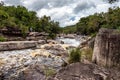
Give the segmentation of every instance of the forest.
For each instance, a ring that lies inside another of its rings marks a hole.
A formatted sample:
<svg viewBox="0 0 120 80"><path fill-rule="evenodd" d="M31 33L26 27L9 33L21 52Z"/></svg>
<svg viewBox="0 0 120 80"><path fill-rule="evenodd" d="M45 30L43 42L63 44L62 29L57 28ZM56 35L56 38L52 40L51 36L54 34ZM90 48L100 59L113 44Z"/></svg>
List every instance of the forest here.
<svg viewBox="0 0 120 80"><path fill-rule="evenodd" d="M30 11L23 6L4 6L4 3L1 3L0 6L0 29L3 29L7 27L17 28L18 29L22 31L20 32L24 35L22 36L26 35L26 32L27 34L30 30L31 28L31 31L40 32L44 32L49 33L49 36L52 37L56 36L56 34L60 32L59 22L56 22L50 19L52 18L50 16L46 16L40 17L42 18L37 17L37 13L33 11Z"/></svg>
<svg viewBox="0 0 120 80"><path fill-rule="evenodd" d="M109 8L108 12L104 13L105 12L100 13L96 13L93 15L89 15L91 16L84 17L79 20L79 22L74 25L70 26L64 28L64 32L67 33L74 33L88 35L95 35L98 31L100 28L105 28L116 29L120 30L120 8L119 7L115 7L113 8Z"/></svg>

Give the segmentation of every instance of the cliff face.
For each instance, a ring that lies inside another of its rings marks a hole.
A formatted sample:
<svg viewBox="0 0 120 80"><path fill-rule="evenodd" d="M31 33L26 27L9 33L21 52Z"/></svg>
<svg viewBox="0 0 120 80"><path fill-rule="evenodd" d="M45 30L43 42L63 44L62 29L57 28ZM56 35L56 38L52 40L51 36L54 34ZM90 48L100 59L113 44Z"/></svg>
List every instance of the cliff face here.
<svg viewBox="0 0 120 80"><path fill-rule="evenodd" d="M101 30L100 28L100 30L96 37L95 42L93 54L93 62L94 62L99 65L104 66L110 67L115 66L120 66L120 32L119 32L115 30L102 28Z"/></svg>

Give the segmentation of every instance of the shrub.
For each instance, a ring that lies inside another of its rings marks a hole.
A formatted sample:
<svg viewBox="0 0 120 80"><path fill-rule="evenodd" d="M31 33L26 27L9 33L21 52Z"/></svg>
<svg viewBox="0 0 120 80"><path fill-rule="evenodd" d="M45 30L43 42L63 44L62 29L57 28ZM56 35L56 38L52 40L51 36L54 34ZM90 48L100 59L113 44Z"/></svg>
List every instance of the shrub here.
<svg viewBox="0 0 120 80"><path fill-rule="evenodd" d="M56 34L54 33L49 33L48 39L55 39L56 38Z"/></svg>
<svg viewBox="0 0 120 80"><path fill-rule="evenodd" d="M90 35L92 38L96 36L97 35L96 31L95 33L93 33Z"/></svg>
<svg viewBox="0 0 120 80"><path fill-rule="evenodd" d="M2 36L0 36L0 42L6 41L6 38Z"/></svg>
<svg viewBox="0 0 120 80"><path fill-rule="evenodd" d="M23 37L25 38L27 36L28 28L28 27L21 24L20 23L20 28L22 32L21 32Z"/></svg>
<svg viewBox="0 0 120 80"><path fill-rule="evenodd" d="M75 48L77 49L73 49L71 52L70 51L69 58L68 62L71 63L80 62L81 58L81 52L79 48Z"/></svg>

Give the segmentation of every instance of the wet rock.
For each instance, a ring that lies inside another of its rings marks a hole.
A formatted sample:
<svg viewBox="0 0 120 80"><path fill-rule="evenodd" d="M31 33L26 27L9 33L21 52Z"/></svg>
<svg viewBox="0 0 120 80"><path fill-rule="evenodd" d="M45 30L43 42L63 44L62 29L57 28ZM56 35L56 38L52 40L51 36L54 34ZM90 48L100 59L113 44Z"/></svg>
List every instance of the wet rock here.
<svg viewBox="0 0 120 80"><path fill-rule="evenodd" d="M45 41L49 44L57 44L58 42L54 40L47 40Z"/></svg>
<svg viewBox="0 0 120 80"><path fill-rule="evenodd" d="M64 42L62 41L59 42L62 44L64 44Z"/></svg>
<svg viewBox="0 0 120 80"><path fill-rule="evenodd" d="M65 38L69 38L74 39L76 35L77 34L69 34L62 36Z"/></svg>

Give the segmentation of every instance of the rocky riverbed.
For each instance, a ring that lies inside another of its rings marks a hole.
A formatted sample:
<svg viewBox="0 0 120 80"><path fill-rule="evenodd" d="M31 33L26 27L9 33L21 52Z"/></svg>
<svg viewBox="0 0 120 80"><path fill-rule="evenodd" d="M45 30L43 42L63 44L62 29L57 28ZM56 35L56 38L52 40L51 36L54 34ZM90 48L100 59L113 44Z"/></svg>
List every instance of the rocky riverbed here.
<svg viewBox="0 0 120 80"><path fill-rule="evenodd" d="M4 73L4 78L5 76L6 80L8 80L8 78L15 76L17 76L19 72L20 71L26 69L26 67L29 67L31 65L39 64L45 67L49 67L53 69L58 70L60 69L62 64L63 64L66 59L66 58L68 55L67 49L65 49L69 46L64 44L63 45L59 44L43 44L45 45L41 45L40 48L36 49L28 49L22 50L6 51L1 51L0 54L0 70L3 75Z"/></svg>
<svg viewBox="0 0 120 80"><path fill-rule="evenodd" d="M36 46L36 48L35 47L33 49L22 49L22 50L17 50L17 47L19 47L20 46L21 47L20 45L21 45L20 43L23 43L18 41L18 42L15 42L15 44L14 44L15 46L11 46L16 49L16 50L12 50L12 48L7 46L7 48L10 48L10 51L0 51L0 74L1 76L0 76L0 80L4 79L3 80L18 80L19 75L20 76L21 72L26 71L26 70L31 70L31 69L29 69L31 65L32 67L36 68L36 65L42 66L40 67L43 72L43 73L40 74L43 75L44 77L41 78L41 80L44 80L44 79L42 79L42 78L47 77L45 76L45 70L46 70L46 67L48 69L50 68L51 69L55 70L55 72L58 71L59 69L61 69L61 66L67 61L67 57L68 57L68 50L71 46L73 46L73 47L77 47L78 45L75 45L76 46L70 45L74 43L67 44L65 43L66 39L64 40L64 44L60 44L59 41L57 42L53 40L48 40L47 43L44 43L42 44L41 41L34 42L32 41L32 46L34 44L34 46ZM27 46L27 44L26 43L30 43L25 41L25 43L23 45ZM31 71L29 71L29 73L25 75L28 75L29 74L30 75ZM7 42L6 43L4 41L5 45L7 45ZM2 45L1 46L3 46L4 44L3 43L1 43ZM4 48L5 49L5 46L0 49L2 50L2 48ZM14 42L12 42L12 45ZM19 45L18 45L18 42L19 42ZM44 42L43 40L42 42ZM10 42L8 42L10 44ZM38 44L37 46L36 44ZM29 47L30 45L28 45ZM32 80L34 80L32 79ZM71 40L71 39L70 40ZM73 40L73 39L72 39ZM67 40L68 41L68 40ZM75 41L75 40L74 40ZM26 44L26 45L25 45ZM16 46L16 47L15 47ZM20 79L21 80L21 79ZM36 79L35 80L36 80Z"/></svg>
<svg viewBox="0 0 120 80"><path fill-rule="evenodd" d="M14 45L12 41L12 47L8 46L4 46L3 48L4 42L3 44L1 43L2 48L1 47L0 56L0 80L120 80L120 74L119 70L120 70L118 67L111 67L113 68L104 67L94 64L90 62L76 63L71 64L64 67L66 64L68 56L69 56L68 51L70 49L78 46L79 45L74 45L74 46L71 44L75 43L75 44L79 42L80 38L78 39L72 39L72 40L67 38L67 42L66 39L63 38L58 41L51 40L43 41L32 42L29 46L29 41L27 42L17 42L16 41ZM88 40L84 42L85 39L83 39L81 38L83 41L83 42L80 47L82 48L83 46L85 49L86 45L89 47L90 47L94 45L94 40L96 41L97 39L93 39L93 40L88 38ZM5 42L5 45L11 44L11 42ZM5 49L5 50L10 49L10 51L2 51L2 49ZM30 46L33 45L32 48L27 49L29 48L27 47L32 47ZM71 40L70 44L68 41L70 41ZM24 45L24 47L20 46L23 45ZM18 49L22 49L23 50L18 50ZM62 42L62 43L59 42L63 41ZM94 53L94 54L98 55L95 53ZM24 44L19 44L22 43ZM13 50L14 49L16 50Z"/></svg>
<svg viewBox="0 0 120 80"><path fill-rule="evenodd" d="M68 49L71 48L77 47L80 43L80 40L82 41L84 41L84 38L79 39L79 40L75 39L67 38L59 38L59 41L58 38L55 42L55 40L47 40L47 42L43 40L35 41L19 41L13 42L15 41L7 42L0 43L1 48L0 55L0 80L24 80L21 78L25 78L25 80L28 80L31 76L32 78L29 80L46 80L46 76L50 73L50 74L52 73L48 71L50 70L54 71L53 74L61 69L63 64L67 62L68 54ZM38 70L41 70L40 73L36 73L40 71ZM24 76L27 75L27 78ZM39 69L35 69L39 67ZM21 73L24 72L25 74ZM35 76L37 76L38 77L33 77ZM38 76L42 75L41 76L41 77ZM60 42L62 41L63 43ZM47 71L49 72L46 72ZM33 75L34 74L36 75ZM37 78L39 79L36 79Z"/></svg>

